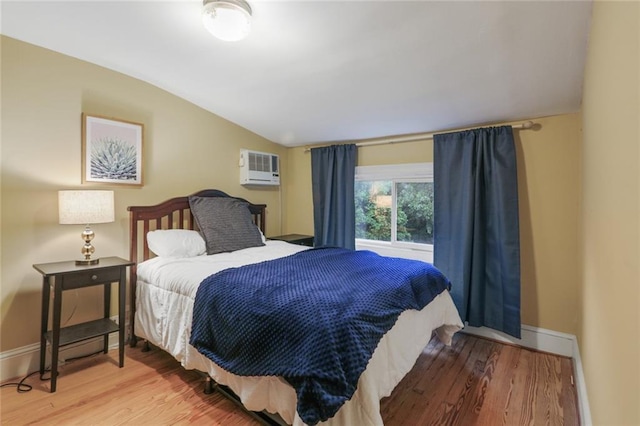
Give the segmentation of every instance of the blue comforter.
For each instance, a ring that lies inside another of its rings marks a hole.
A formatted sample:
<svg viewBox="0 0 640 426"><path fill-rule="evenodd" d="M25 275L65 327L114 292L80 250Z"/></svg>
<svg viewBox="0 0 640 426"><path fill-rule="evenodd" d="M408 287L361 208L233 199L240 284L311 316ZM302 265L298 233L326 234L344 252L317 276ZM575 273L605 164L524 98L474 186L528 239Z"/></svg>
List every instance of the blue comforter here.
<svg viewBox="0 0 640 426"><path fill-rule="evenodd" d="M304 422L311 425L332 417L355 392L357 383L382 336L394 325L400 313L408 309L421 309L451 284L432 264L404 259L384 257L368 251L355 251L338 248L309 249L287 257L223 271L206 278L199 287L195 300L190 343L203 354L229 372L243 376L280 375L293 386L297 395L297 410Z"/></svg>

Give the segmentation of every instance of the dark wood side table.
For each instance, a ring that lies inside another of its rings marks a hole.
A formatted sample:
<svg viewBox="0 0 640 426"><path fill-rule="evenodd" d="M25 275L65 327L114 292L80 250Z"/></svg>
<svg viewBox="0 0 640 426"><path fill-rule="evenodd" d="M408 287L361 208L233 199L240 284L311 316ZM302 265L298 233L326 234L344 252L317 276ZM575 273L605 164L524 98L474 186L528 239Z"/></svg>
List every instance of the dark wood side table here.
<svg viewBox="0 0 640 426"><path fill-rule="evenodd" d="M269 239L274 240L278 240L288 242L294 244L312 247L314 246L314 237L309 235L293 234L284 235L269 237Z"/></svg>
<svg viewBox="0 0 640 426"><path fill-rule="evenodd" d="M108 335L113 332L119 332L119 366L123 368L124 360L126 282L126 268L134 263L117 257L106 257L100 259L99 263L94 265L76 265L74 261L69 261L39 264L32 266L43 275L43 282L41 322L40 365L40 376L44 376L45 366L46 345L48 340L51 346L51 385L50 392L55 392L58 372L58 356L60 347L92 338L103 336L104 340L104 353L108 353ZM61 319L62 291L87 287L103 284L104 288L104 314L103 318L67 327L61 328L60 323ZM110 319L110 306L111 286L113 282L118 282L118 325ZM53 288L53 315L51 329L49 331L49 307L51 288Z"/></svg>

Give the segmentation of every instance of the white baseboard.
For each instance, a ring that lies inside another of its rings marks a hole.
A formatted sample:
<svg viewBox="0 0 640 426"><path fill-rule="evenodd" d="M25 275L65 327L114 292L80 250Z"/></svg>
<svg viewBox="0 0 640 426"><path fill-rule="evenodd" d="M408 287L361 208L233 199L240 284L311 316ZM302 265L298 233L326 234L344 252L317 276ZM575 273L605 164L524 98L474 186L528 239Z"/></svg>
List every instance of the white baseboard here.
<svg viewBox="0 0 640 426"><path fill-rule="evenodd" d="M474 327L466 325L462 332L487 338L498 341L538 350L572 358L574 354L574 342L577 338L573 335L531 326L522 325L521 330L521 340L498 331L484 327Z"/></svg>
<svg viewBox="0 0 640 426"><path fill-rule="evenodd" d="M576 336L569 334L541 328L526 325L522 325L521 330L521 340L498 331L484 327L479 327L465 326L462 332L469 334L487 338L506 343L572 358L574 367L574 377L577 394L581 425L586 426L591 426L592 422L585 380Z"/></svg>
<svg viewBox="0 0 640 426"><path fill-rule="evenodd" d="M40 344L36 343L0 353L0 383L17 378L21 378L32 372L39 370L40 352ZM102 337L92 339L62 347L59 352L59 365L64 365L67 359L79 357L97 352L102 349L103 340ZM111 333L109 336L109 349L113 349L118 348L118 333ZM47 349L45 367L49 368L51 360L51 347L47 344ZM117 316L110 318L117 322Z"/></svg>
<svg viewBox="0 0 640 426"><path fill-rule="evenodd" d="M585 426L589 426L593 425L591 416L586 385L578 344L577 339L574 335L574 352L573 356L575 373L574 375L576 388L578 397L579 407L581 419L581 424Z"/></svg>

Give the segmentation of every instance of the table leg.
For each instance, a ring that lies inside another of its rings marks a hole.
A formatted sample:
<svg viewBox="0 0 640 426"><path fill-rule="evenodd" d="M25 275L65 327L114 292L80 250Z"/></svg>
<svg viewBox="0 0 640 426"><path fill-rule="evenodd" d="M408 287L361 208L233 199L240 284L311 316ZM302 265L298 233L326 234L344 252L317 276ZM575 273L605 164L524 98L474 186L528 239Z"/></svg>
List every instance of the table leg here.
<svg viewBox="0 0 640 426"><path fill-rule="evenodd" d="M40 375L41 379L44 374L45 370L46 346L46 333L48 330L48 322L50 298L50 283L48 277L43 277L42 301L41 314L40 353Z"/></svg>
<svg viewBox="0 0 640 426"><path fill-rule="evenodd" d="M58 371L58 357L59 353L60 331L62 296L62 284L57 277L54 280L54 291L53 314L52 335L51 350L52 348L51 367L51 393L55 392L56 388Z"/></svg>
<svg viewBox="0 0 640 426"><path fill-rule="evenodd" d="M121 268L121 274L120 278L118 291L119 307L118 306L119 314L119 366L123 367L124 363L125 331L126 287L126 268Z"/></svg>
<svg viewBox="0 0 640 426"><path fill-rule="evenodd" d="M104 318L110 318L110 311L111 289L111 283L104 283ZM109 335L105 334L103 337L103 351L106 355L108 352L108 345Z"/></svg>

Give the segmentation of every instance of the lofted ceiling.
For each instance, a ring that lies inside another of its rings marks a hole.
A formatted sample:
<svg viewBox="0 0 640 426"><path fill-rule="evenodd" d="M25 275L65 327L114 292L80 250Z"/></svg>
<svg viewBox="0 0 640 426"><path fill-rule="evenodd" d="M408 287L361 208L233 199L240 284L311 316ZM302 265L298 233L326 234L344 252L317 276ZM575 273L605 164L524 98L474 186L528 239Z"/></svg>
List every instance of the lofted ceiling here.
<svg viewBox="0 0 640 426"><path fill-rule="evenodd" d="M202 1L1 1L0 33L120 72L164 89L272 141L288 146L426 132L575 112L580 109L591 9L591 1L306 1L249 0L253 10L252 33L241 42L221 42L208 33L201 22Z"/></svg>

